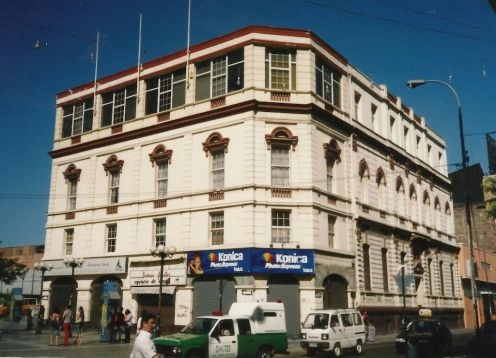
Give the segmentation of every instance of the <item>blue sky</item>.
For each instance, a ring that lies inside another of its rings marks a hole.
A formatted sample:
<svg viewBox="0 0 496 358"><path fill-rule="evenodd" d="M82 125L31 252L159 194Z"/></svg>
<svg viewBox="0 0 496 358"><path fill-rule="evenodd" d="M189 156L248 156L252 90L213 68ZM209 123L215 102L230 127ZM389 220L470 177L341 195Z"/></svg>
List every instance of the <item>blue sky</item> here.
<svg viewBox="0 0 496 358"><path fill-rule="evenodd" d="M407 105L426 118L428 125L447 140L449 164L461 162L456 102L449 90L439 85L428 85L410 91L404 84L409 79L420 78L450 81L461 99L467 147L471 164L480 163L487 173L487 157L484 137L481 133L496 131L496 63L496 15L485 0L192 0L191 44L195 44L249 25L262 25L312 30L376 83L385 85ZM143 16L142 39L142 62L185 48L187 35L187 0L0 0L0 120L2 124L0 137L0 246L44 243L50 179L50 159L47 153L52 149L56 93L93 80L94 70L91 54L95 52L97 30L100 34L99 78L136 65L137 54L139 13ZM38 50L34 45L39 39L41 45ZM449 171L457 170L457 166L449 166Z"/></svg>

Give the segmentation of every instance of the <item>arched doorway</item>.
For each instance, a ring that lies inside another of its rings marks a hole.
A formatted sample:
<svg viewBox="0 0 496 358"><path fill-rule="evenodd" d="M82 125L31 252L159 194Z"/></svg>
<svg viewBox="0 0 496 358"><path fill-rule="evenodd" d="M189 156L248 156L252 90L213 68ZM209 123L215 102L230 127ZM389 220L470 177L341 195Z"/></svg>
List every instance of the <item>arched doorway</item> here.
<svg viewBox="0 0 496 358"><path fill-rule="evenodd" d="M286 325L288 336L292 338L298 338L300 330L300 307L299 284L298 280L293 276L290 275L286 276L271 276L268 281L268 288L267 301L272 302L280 302L284 303L286 315Z"/></svg>
<svg viewBox="0 0 496 358"><path fill-rule="evenodd" d="M345 278L339 275L335 274L331 274L325 278L323 283L324 289L324 294L323 301L324 309L341 308L348 308L348 304L347 291L348 283Z"/></svg>
<svg viewBox="0 0 496 358"><path fill-rule="evenodd" d="M62 313L66 307L69 303L73 307L77 307L77 281L70 277L62 277L52 281L51 287L49 313L53 312L54 308L58 308Z"/></svg>
<svg viewBox="0 0 496 358"><path fill-rule="evenodd" d="M122 302L122 281L118 278L114 276L103 276L93 281L91 285L91 297L90 310L89 315L87 321L89 317L89 323L92 327L99 328L101 327L102 303L103 286L104 282L110 281L114 281L118 283L118 291L119 297L115 297L109 303L117 307L121 306Z"/></svg>

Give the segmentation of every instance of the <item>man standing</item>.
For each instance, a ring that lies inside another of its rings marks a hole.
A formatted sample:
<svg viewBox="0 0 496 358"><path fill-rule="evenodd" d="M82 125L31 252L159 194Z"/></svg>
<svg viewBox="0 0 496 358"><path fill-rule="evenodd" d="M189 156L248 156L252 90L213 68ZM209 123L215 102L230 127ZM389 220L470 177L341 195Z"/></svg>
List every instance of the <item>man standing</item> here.
<svg viewBox="0 0 496 358"><path fill-rule="evenodd" d="M130 355L130 358L158 358L159 356L156 351L155 346L151 338L151 333L155 328L157 323L155 316L149 313L142 313L142 325L141 330L135 341L133 349Z"/></svg>
<svg viewBox="0 0 496 358"><path fill-rule="evenodd" d="M69 338L71 327L71 323L72 315L71 306L67 305L62 317L63 317L63 321L64 341L64 346L68 346L69 344Z"/></svg>

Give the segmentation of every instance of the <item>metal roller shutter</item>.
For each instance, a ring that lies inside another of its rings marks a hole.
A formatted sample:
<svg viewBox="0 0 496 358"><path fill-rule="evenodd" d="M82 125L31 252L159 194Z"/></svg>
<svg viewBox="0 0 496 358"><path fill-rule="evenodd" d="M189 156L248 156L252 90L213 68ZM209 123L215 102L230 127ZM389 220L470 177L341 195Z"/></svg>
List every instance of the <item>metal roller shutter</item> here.
<svg viewBox="0 0 496 358"><path fill-rule="evenodd" d="M194 283L193 304L193 317L204 315L211 315L213 311L218 311L220 304L219 292L220 284L220 280L216 279L196 279ZM233 302L236 302L236 298L235 281L232 279L222 279L222 284L223 290L222 297L222 311L226 314Z"/></svg>
<svg viewBox="0 0 496 358"><path fill-rule="evenodd" d="M284 303L286 315L286 325L288 337L295 339L299 339L300 327L300 308L299 285L298 281L292 277L274 277L268 280L269 291L268 292L268 301L273 302L279 301Z"/></svg>

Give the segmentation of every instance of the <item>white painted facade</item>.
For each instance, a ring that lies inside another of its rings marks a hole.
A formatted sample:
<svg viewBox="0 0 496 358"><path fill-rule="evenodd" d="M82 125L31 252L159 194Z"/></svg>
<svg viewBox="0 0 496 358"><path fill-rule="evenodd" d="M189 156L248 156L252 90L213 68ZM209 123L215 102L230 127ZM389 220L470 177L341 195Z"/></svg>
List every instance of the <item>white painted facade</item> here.
<svg viewBox="0 0 496 358"><path fill-rule="evenodd" d="M345 305L388 313L401 311L403 297L391 276L398 272L401 251L405 251L407 274L420 259L425 270L431 261L431 277L426 269L418 288L412 284L407 291L406 303L409 309L416 309L418 305L455 312L461 308L459 277L456 261L458 252L453 235L453 220L444 140L425 125L425 121L382 86L372 82L314 34L305 31L256 27L249 27L191 48L184 104L156 113L146 114L147 81L157 75L170 73L186 66L185 50L145 64L139 75L132 69L98 80L95 98L92 83L58 94L44 260L58 262L68 255L105 261L108 257L125 257L127 263L126 272L85 272L85 266L74 269L78 290L77 303L95 315L93 282L111 275L122 283L122 305L137 314L140 309L137 290L132 291L132 270L158 270L159 259L151 257L149 247L155 244L156 220L166 220L165 244L177 248L177 254L165 261L172 271L186 274L186 254L190 251L255 247L305 249L314 250L315 275L295 275L299 305L298 320L302 320L309 311L344 302L334 302L330 282L343 281ZM239 49L243 54L242 88L214 97L196 101L197 71L200 62L228 54ZM135 116L111 126L102 126L104 95L139 82ZM174 297L172 325L185 325L194 313L195 277L169 284ZM287 71L295 88L276 88L266 81L266 55L276 51L294 51L294 68ZM270 275L233 276L237 301L267 300L270 293ZM67 135L63 127L64 109L93 98L95 102L90 129ZM339 75L339 102L334 105L317 94L316 57L320 58ZM150 157L160 148L168 152L167 193L162 198L157 195L157 163ZM282 145L287 151L287 184L273 185L274 148ZM289 213L289 235L283 244L273 237L274 210ZM222 188L214 188L212 176L213 153L219 153L224 152ZM211 221L214 213L223 213L223 242L213 244ZM119 200L111 204L110 191L112 172L119 172ZM66 272L46 277L44 290L53 295L56 281L71 274ZM116 225L115 250L109 250L109 225ZM70 181L77 181L77 191L70 204ZM364 267L364 244L369 245L369 268ZM327 162L334 160L331 180L328 176ZM413 257L412 248L420 242L420 253ZM382 249L387 249L385 277ZM443 264L443 280L438 271L440 260ZM444 295L439 289L441 280L445 286ZM430 279L434 286L431 294Z"/></svg>

